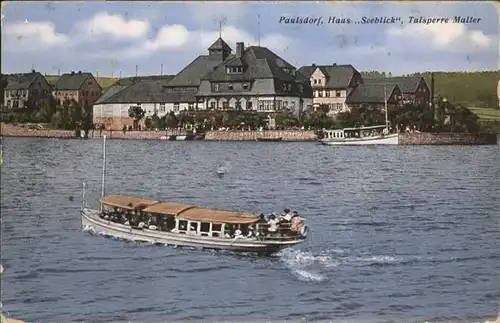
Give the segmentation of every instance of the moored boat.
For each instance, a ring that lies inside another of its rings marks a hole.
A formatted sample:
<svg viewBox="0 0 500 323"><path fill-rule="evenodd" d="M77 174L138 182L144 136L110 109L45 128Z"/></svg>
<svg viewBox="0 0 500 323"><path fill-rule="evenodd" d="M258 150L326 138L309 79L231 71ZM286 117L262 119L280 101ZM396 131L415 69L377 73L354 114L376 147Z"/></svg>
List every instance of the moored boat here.
<svg viewBox="0 0 500 323"><path fill-rule="evenodd" d="M399 142L399 137L398 133L392 134L383 133L387 126L381 125L378 126L364 127L329 130L324 130L323 133L324 137L319 141L324 145L377 145L382 144L386 145L388 144L397 145Z"/></svg>
<svg viewBox="0 0 500 323"><path fill-rule="evenodd" d="M399 137L398 133L390 133L389 130L388 111L387 104L387 90L384 84L385 125L379 125L363 127L348 128L328 130L323 130L323 138L319 140L323 145L399 145Z"/></svg>
<svg viewBox="0 0 500 323"><path fill-rule="evenodd" d="M306 240L308 229L303 218L297 214L285 216L281 221L272 218L268 221L262 216L246 212L238 212L206 208L180 203L165 202L121 195L105 195L105 148L106 138L104 137L103 175L100 210L86 207L84 184L81 218L83 230L106 236L110 236L128 240L170 245L196 247L212 249L222 249L236 251L264 253L268 254L300 243Z"/></svg>

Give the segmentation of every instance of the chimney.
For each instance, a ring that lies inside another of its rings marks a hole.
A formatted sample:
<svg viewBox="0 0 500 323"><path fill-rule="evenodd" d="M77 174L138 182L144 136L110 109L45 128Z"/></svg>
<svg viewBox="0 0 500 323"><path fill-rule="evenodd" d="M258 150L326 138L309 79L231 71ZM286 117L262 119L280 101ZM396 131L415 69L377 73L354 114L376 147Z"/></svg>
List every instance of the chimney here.
<svg viewBox="0 0 500 323"><path fill-rule="evenodd" d="M75 72L73 71L72 70L71 75L75 75Z"/></svg>
<svg viewBox="0 0 500 323"><path fill-rule="evenodd" d="M315 67L317 65L314 63L313 62L312 67Z"/></svg>
<svg viewBox="0 0 500 323"><path fill-rule="evenodd" d="M236 57L241 58L244 52L244 44L243 42L239 42L237 43L236 44Z"/></svg>

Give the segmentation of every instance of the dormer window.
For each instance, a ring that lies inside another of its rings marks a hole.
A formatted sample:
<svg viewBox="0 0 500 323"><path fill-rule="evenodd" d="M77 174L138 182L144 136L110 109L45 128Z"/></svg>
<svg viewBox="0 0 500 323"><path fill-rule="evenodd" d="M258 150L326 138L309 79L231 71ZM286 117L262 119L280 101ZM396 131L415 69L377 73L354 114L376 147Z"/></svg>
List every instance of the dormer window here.
<svg viewBox="0 0 500 323"><path fill-rule="evenodd" d="M244 84L243 82L243 88L244 90L248 90L249 88L249 83L245 82Z"/></svg>
<svg viewBox="0 0 500 323"><path fill-rule="evenodd" d="M228 67L226 68L226 72L229 74L241 74L243 72L243 68L240 66L236 67Z"/></svg>
<svg viewBox="0 0 500 323"><path fill-rule="evenodd" d="M292 90L292 86L290 83L286 86L288 86L288 91L291 91Z"/></svg>
<svg viewBox="0 0 500 323"><path fill-rule="evenodd" d="M214 91L217 91L215 92L219 91L219 84L214 84Z"/></svg>
<svg viewBox="0 0 500 323"><path fill-rule="evenodd" d="M299 83L298 88L299 93L303 93L303 86L304 85L300 84Z"/></svg>
<svg viewBox="0 0 500 323"><path fill-rule="evenodd" d="M231 82L228 86L228 88L231 92L234 88L233 83L232 85Z"/></svg>

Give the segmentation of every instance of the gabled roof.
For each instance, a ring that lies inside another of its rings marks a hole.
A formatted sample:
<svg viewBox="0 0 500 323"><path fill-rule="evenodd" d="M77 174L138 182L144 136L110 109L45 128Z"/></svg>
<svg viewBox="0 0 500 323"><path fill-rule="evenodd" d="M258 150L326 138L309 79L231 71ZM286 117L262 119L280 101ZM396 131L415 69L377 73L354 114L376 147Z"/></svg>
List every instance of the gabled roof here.
<svg viewBox="0 0 500 323"><path fill-rule="evenodd" d="M100 104L104 102L119 92L129 87L131 85L113 85L109 87L102 93L102 95L95 101L94 105Z"/></svg>
<svg viewBox="0 0 500 323"><path fill-rule="evenodd" d="M122 103L162 103L166 102L167 93L165 89L166 82L164 82L157 80L143 80L114 93L114 94L105 99L100 100L99 104Z"/></svg>
<svg viewBox="0 0 500 323"><path fill-rule="evenodd" d="M220 37L207 49L210 51L218 51L227 50L231 51L231 49L229 45L221 38Z"/></svg>
<svg viewBox="0 0 500 323"><path fill-rule="evenodd" d="M55 89L60 90L78 90L82 87L84 83L88 78L92 77L92 73L83 73L80 72L76 73L66 73L61 76L56 83L55 88Z"/></svg>
<svg viewBox="0 0 500 323"><path fill-rule="evenodd" d="M361 84L356 87L346 99L346 103L350 104L363 103L385 103L385 99L389 100L393 92L400 88L394 84L388 84L386 87L385 97L384 94L384 85L378 85L380 84L373 85L369 85Z"/></svg>
<svg viewBox="0 0 500 323"><path fill-rule="evenodd" d="M214 67L221 63L221 59L220 56L215 55L200 55L187 66L176 75L168 84L168 86L199 86L201 77L210 71L214 70Z"/></svg>
<svg viewBox="0 0 500 323"><path fill-rule="evenodd" d="M364 78L364 84L384 84L398 85L400 89L403 93L413 93L417 91L418 86L423 78L421 77L394 77L390 78Z"/></svg>
<svg viewBox="0 0 500 323"><path fill-rule="evenodd" d="M354 75L360 73L351 65L335 65L318 65L304 66L299 69L299 72L306 76L308 78L310 78L316 69L320 69L323 74L327 77L327 82L324 88L347 88L349 85Z"/></svg>
<svg viewBox="0 0 500 323"><path fill-rule="evenodd" d="M29 89L32 84L39 76L43 78L44 78L42 74L38 72L30 72L32 73L16 74L12 74L7 76L7 85L4 90L12 90Z"/></svg>
<svg viewBox="0 0 500 323"><path fill-rule="evenodd" d="M216 66L213 70L201 78L204 79L217 82L232 81L254 80L257 79L279 79L283 81L295 81L296 77L284 71L283 68L295 69L295 67L287 62L277 55L265 47L251 46L246 48L240 59L244 67L243 73L239 74L228 74L226 70L226 66L233 66L234 56L231 56L221 64ZM302 78L301 74L298 78Z"/></svg>
<svg viewBox="0 0 500 323"><path fill-rule="evenodd" d="M130 86L125 86L115 85L109 88L93 105L102 104L111 104L116 103L120 104L137 103L169 103L192 102L196 102L195 96L197 89L196 87L183 89L173 88L167 88L167 81L155 80L142 80Z"/></svg>

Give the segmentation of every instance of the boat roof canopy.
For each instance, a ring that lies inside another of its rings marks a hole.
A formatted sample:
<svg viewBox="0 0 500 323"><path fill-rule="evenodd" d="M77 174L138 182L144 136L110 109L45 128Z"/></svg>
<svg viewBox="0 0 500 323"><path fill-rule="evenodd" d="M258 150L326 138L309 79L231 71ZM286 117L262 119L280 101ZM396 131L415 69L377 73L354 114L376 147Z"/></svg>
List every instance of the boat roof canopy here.
<svg viewBox="0 0 500 323"><path fill-rule="evenodd" d="M162 202L153 200L117 195L109 195L104 198L104 204L110 206L122 208L122 209L133 210L138 207L145 207L142 211L144 212L165 215L176 216L182 219L191 221L206 222L218 224L226 223L235 224L250 224L258 221L258 217L252 213L227 211L215 209L203 208L185 204L177 203Z"/></svg>
<svg viewBox="0 0 500 323"><path fill-rule="evenodd" d="M193 207L193 206L185 204L174 203L160 202L161 203L154 204L148 207L143 210L145 212L166 215L177 215L183 211Z"/></svg>
<svg viewBox="0 0 500 323"><path fill-rule="evenodd" d="M181 218L192 221L209 222L219 224L225 223L240 224L249 224L254 223L258 221L258 217L254 214L241 212L236 212L221 210L204 208L194 207L186 210L177 215Z"/></svg>
<svg viewBox="0 0 500 323"><path fill-rule="evenodd" d="M355 131L366 130L383 128L387 127L384 125L374 125L376 126L371 126L352 128L334 129L329 130L325 130L325 132L336 132L351 131Z"/></svg>
<svg viewBox="0 0 500 323"><path fill-rule="evenodd" d="M147 207L159 203L159 201L145 199L120 195L109 195L104 197L103 203L107 206L117 207L123 209L129 210L133 210L138 207Z"/></svg>

